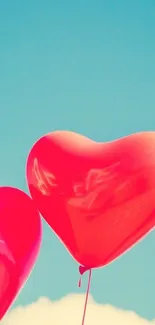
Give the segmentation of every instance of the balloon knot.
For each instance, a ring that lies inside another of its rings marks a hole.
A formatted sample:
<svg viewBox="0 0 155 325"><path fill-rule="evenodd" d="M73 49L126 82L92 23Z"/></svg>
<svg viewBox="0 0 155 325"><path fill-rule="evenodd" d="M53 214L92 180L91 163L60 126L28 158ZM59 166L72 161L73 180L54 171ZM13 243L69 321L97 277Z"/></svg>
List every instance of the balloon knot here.
<svg viewBox="0 0 155 325"><path fill-rule="evenodd" d="M89 270L90 270L90 268L83 266L80 265L79 268L79 272L81 276L86 272ZM79 289L81 287L82 281L80 276L80 278L78 283Z"/></svg>
<svg viewBox="0 0 155 325"><path fill-rule="evenodd" d="M89 270L91 270L87 267L83 266L80 265L79 267L79 271L80 275L82 275Z"/></svg>

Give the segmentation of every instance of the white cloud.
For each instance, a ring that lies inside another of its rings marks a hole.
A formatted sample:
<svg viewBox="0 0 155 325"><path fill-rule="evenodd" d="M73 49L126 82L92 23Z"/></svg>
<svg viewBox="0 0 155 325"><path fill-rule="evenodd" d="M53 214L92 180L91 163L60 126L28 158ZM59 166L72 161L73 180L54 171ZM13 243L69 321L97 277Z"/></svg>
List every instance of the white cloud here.
<svg viewBox="0 0 155 325"><path fill-rule="evenodd" d="M81 325L81 321L85 297L85 295L76 295L69 295L65 297L58 301L53 302L46 298L41 298L36 302L32 304L25 307L19 307L13 310L1 321L1 325ZM102 325L151 325L155 324L155 321L149 321L140 317L133 312L125 311L114 307L109 305L101 305L96 303L90 295L89 299L87 312L86 317L85 325L95 325L93 324Z"/></svg>

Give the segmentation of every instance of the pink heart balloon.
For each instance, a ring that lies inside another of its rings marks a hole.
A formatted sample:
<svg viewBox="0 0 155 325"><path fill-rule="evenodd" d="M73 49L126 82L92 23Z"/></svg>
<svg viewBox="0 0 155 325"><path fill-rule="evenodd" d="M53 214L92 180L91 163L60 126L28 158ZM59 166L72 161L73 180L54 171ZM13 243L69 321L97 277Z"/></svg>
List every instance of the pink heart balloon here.
<svg viewBox="0 0 155 325"><path fill-rule="evenodd" d="M40 217L34 206L33 201L28 196L28 195L18 189L9 187L0 187L0 320L1 320L23 286L31 272L39 252L41 241L41 224Z"/></svg>
<svg viewBox="0 0 155 325"><path fill-rule="evenodd" d="M87 268L101 267L111 262L122 254L136 243L151 230L155 227L155 132L144 132L131 135L111 142L103 143L97 143L81 135L66 131L57 131L44 136L35 143L29 155L27 163L27 180L31 195L38 209L47 222L59 237L73 257L81 264Z"/></svg>

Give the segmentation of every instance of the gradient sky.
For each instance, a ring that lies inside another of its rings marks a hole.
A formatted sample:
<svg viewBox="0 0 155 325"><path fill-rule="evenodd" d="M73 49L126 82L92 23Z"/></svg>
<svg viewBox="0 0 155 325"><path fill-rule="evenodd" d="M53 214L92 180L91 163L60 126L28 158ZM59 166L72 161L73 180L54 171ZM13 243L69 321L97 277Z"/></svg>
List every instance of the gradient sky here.
<svg viewBox="0 0 155 325"><path fill-rule="evenodd" d="M33 0L0 0L0 141L1 156L0 163L0 185L6 185L15 186L27 191L25 176L25 164L27 155L34 142L45 133L58 129L67 129L81 133L98 141L108 141L138 131L155 129L155 0L149 0L112 0L80 0L76 1L68 0L47 1ZM121 258L104 269L97 270L93 272L91 292L96 301L132 310L149 319L155 318L155 235L153 231L148 237ZM44 232L42 249L36 266L28 282L16 301L15 305L31 303L40 296L47 296L52 299L57 299L69 293L84 292L88 275L84 276L82 289L78 288L78 267L66 250L44 222Z"/></svg>

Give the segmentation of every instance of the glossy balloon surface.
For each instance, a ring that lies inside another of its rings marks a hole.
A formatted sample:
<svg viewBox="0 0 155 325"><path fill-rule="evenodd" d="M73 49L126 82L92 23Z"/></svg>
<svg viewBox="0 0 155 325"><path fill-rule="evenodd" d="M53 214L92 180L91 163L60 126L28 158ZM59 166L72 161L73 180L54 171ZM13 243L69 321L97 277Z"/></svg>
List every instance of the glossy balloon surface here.
<svg viewBox="0 0 155 325"><path fill-rule="evenodd" d="M149 232L155 226L155 132L147 132L134 134L111 142L103 143L97 143L81 135L66 131L57 131L40 138L30 152L27 163L27 179L30 192L35 203L42 215L67 248L73 257L81 264L88 268L101 267L111 262L122 254Z"/></svg>
<svg viewBox="0 0 155 325"><path fill-rule="evenodd" d="M40 217L34 206L32 199L28 197L25 193L17 189L9 187L0 187L0 320L4 316L6 312L23 286L29 275L33 267L39 252L41 240L41 224Z"/></svg>

